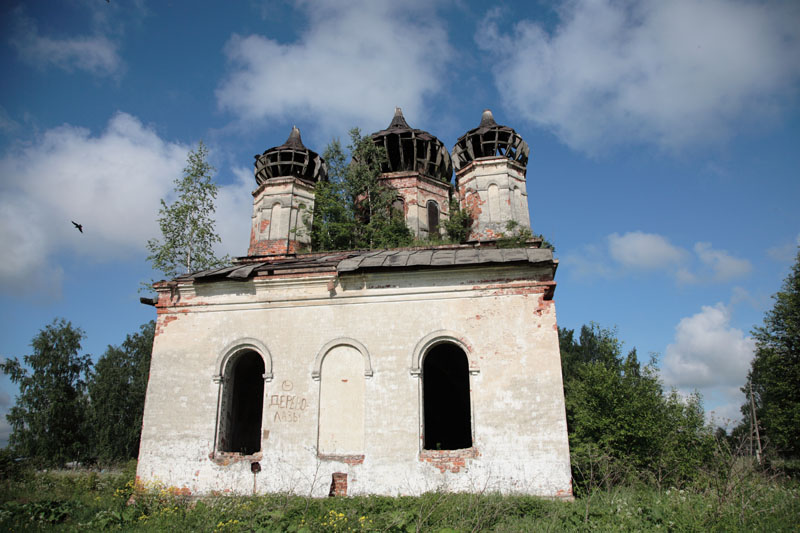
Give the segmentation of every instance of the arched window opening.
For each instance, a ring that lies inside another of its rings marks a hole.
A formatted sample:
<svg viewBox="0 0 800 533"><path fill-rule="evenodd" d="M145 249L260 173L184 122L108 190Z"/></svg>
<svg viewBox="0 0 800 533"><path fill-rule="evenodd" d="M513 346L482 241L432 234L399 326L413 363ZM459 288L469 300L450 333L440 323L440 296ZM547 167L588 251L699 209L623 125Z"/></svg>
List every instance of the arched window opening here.
<svg viewBox="0 0 800 533"><path fill-rule="evenodd" d="M430 236L435 236L439 234L439 210L438 206L436 202L432 200L427 202L428 230Z"/></svg>
<svg viewBox="0 0 800 533"><path fill-rule="evenodd" d="M433 347L424 358L422 372L423 386L424 448L430 450L452 450L472 447L470 386L467 356L461 348L452 343L442 343Z"/></svg>
<svg viewBox="0 0 800 533"><path fill-rule="evenodd" d="M245 351L231 358L226 367L225 373L222 408L220 415L219 450L223 452L231 452L249 455L261 450L261 428L264 392L264 376L265 370L264 361L258 353L253 351Z"/></svg>
<svg viewBox="0 0 800 533"><path fill-rule="evenodd" d="M391 212L391 216L395 217L405 218L405 211L404 200L400 197L396 197L392 204Z"/></svg>

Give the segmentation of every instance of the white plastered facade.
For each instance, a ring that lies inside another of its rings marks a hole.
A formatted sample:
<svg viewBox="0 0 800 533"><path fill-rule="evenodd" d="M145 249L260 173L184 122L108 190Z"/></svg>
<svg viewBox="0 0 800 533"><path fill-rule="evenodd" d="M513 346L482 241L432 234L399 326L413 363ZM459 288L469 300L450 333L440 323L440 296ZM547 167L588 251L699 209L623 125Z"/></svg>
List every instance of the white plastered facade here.
<svg viewBox="0 0 800 533"><path fill-rule="evenodd" d="M141 482L185 488L193 494L291 492L325 497L334 472L348 473L348 494L413 495L435 490L523 493L558 498L571 498L570 465L556 317L552 296L552 265L516 263L370 271L313 273L257 278L244 281L185 282L159 288L157 333L154 343L137 474ZM440 343L451 343L463 350L468 360L473 448L451 451L423 450L423 360L429 349ZM260 451L249 455L219 452L217 442L226 360L244 350L259 352L265 362ZM259 462L260 473L250 471L254 462Z"/></svg>

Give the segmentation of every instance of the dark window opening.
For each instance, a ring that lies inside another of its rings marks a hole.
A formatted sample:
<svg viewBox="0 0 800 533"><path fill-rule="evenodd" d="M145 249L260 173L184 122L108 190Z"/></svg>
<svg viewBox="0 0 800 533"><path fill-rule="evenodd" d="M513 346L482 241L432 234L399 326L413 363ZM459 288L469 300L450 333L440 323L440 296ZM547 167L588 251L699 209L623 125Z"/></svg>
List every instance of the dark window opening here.
<svg viewBox="0 0 800 533"><path fill-rule="evenodd" d="M250 351L238 355L229 362L226 371L224 397L221 416L220 451L240 453L248 456L261 450L261 426L264 391L264 380L263 376L265 369L263 360L258 353Z"/></svg>
<svg viewBox="0 0 800 533"><path fill-rule="evenodd" d="M396 135L388 135L385 140L384 143L387 153L388 162L382 170L384 172L394 172L400 170L401 165L400 142Z"/></svg>
<svg viewBox="0 0 800 533"><path fill-rule="evenodd" d="M423 387L424 448L430 450L452 450L472 447L470 391L467 355L459 347L453 344L444 343L436 346L425 356L422 369Z"/></svg>
<svg viewBox="0 0 800 533"><path fill-rule="evenodd" d="M433 200L427 202L428 229L430 236L435 236L439 234L439 212L438 205Z"/></svg>

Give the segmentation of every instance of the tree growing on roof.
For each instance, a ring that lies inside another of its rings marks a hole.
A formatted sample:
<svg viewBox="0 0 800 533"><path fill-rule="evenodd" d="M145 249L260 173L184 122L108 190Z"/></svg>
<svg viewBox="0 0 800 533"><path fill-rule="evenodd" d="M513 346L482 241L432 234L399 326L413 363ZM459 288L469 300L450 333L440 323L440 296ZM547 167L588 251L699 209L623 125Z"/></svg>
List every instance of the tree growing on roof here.
<svg viewBox="0 0 800 533"><path fill-rule="evenodd" d="M160 271L169 279L185 273L212 268L223 265L228 261L228 257L217 257L212 247L221 240L215 229L215 201L218 190L217 186L213 181L213 174L216 169L207 162L208 150L201 140L196 149L189 151L182 177L175 179L176 200L169 204L162 198L158 220L162 235L161 239L152 239L147 242L147 248L150 254L147 258L153 268Z"/></svg>
<svg viewBox="0 0 800 533"><path fill-rule="evenodd" d="M375 145L371 137L361 135L359 129L355 128L350 131L350 143L348 147L351 157L350 163L346 165L346 155L339 141L335 140L330 143L323 154L329 168L329 182L319 181L316 186L314 214L312 226L312 249L316 251L340 249L365 249L397 247L410 245L414 237L405 223L403 215L392 208L396 193L380 181L381 167L387 156L384 149Z"/></svg>

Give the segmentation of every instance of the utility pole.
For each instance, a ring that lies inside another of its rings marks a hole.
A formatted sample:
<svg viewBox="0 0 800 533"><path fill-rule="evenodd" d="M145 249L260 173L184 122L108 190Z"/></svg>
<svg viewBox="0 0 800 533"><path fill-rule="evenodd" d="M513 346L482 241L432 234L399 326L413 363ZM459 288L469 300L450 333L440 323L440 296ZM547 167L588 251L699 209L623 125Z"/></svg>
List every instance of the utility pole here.
<svg viewBox="0 0 800 533"><path fill-rule="evenodd" d="M757 455L756 455L758 464L761 465L761 459L762 451L758 426L758 422L756 417L756 413L752 389L752 382L748 380L751 411L751 457L752 455L752 443L753 427L755 431L757 446Z"/></svg>

